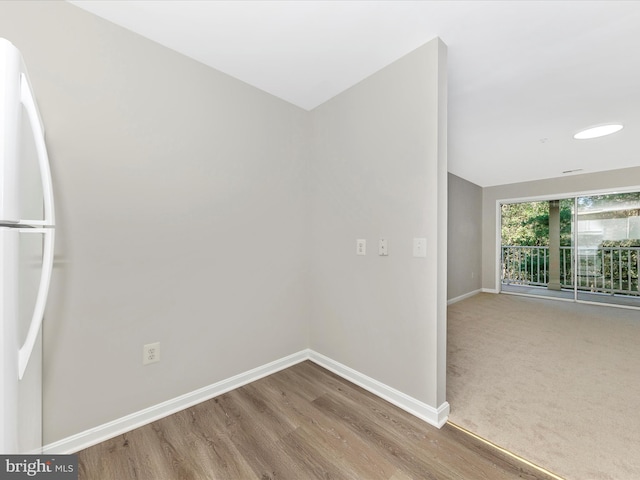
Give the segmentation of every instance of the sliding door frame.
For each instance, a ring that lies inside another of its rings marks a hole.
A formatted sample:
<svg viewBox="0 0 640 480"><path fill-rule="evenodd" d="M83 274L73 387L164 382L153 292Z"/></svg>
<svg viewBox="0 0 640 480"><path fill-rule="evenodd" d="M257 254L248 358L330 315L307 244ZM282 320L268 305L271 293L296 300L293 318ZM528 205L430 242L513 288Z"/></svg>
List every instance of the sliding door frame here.
<svg viewBox="0 0 640 480"><path fill-rule="evenodd" d="M572 221L575 227L572 227L573 259L575 267L578 265L578 250L577 246L578 234L577 222L578 208L578 198L592 196L631 193L640 192L640 185L624 187L551 194L532 196L500 199L496 200L496 232L495 236L496 242L495 283L497 293L503 293L502 288L501 275L502 243L502 205L506 204L536 202L564 199L573 199L573 216ZM578 299L577 268L573 268L573 299L557 297L547 297L541 294L540 297L585 304L614 306L619 308L623 308L639 310L638 306L623 305L612 303L601 303ZM503 292L506 293L527 296L534 296L520 293Z"/></svg>

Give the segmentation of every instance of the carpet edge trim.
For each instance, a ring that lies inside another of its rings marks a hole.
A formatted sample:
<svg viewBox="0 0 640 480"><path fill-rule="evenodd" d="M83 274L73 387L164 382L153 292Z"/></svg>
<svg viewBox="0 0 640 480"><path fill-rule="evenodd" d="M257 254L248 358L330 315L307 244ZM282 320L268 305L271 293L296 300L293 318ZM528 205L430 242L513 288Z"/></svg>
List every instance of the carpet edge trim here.
<svg viewBox="0 0 640 480"><path fill-rule="evenodd" d="M499 451L504 454L550 477L555 480L566 480L566 479L516 454L484 438L449 420L448 419L447 424L465 434L470 436L488 446Z"/></svg>

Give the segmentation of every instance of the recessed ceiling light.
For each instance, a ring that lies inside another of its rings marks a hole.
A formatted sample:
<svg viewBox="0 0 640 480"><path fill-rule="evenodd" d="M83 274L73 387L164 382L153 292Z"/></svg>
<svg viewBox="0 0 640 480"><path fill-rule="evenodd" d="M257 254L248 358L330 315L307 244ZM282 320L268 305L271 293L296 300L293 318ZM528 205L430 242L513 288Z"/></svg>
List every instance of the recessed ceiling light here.
<svg viewBox="0 0 640 480"><path fill-rule="evenodd" d="M574 139L590 139L612 134L619 131L624 127L620 124L608 124L594 127L583 130L574 135Z"/></svg>

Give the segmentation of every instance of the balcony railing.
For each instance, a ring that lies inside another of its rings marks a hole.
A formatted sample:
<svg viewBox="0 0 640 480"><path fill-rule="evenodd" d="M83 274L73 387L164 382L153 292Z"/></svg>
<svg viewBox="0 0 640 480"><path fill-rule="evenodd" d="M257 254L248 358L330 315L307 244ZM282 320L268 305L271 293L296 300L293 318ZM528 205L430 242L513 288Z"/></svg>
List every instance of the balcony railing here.
<svg viewBox="0 0 640 480"><path fill-rule="evenodd" d="M578 290L614 294L640 296L638 277L640 269L640 247L601 247L592 249L578 248L576 277ZM501 280L503 284L546 286L549 282L549 246L502 246L501 259ZM560 283L563 288L574 288L574 247L560 247Z"/></svg>

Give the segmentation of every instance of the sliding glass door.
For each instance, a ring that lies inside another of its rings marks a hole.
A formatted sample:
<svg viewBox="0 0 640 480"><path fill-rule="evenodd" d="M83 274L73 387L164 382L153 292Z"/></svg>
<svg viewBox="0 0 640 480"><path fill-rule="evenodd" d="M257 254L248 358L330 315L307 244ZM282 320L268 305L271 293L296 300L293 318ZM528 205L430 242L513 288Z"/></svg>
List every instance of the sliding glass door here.
<svg viewBox="0 0 640 480"><path fill-rule="evenodd" d="M640 294L638 286L638 273L640 265L639 251L640 247L640 192L615 194L586 196L576 198L577 215L575 215L576 233L576 287L578 300L640 306Z"/></svg>
<svg viewBox="0 0 640 480"><path fill-rule="evenodd" d="M501 287L504 292L557 297L574 298L573 267L573 222L574 198L558 200L514 203L506 203L501 206Z"/></svg>
<svg viewBox="0 0 640 480"><path fill-rule="evenodd" d="M501 205L501 288L503 292L563 298L589 302L608 303L640 307L640 294L638 280L640 268L640 192L593 195L536 202L508 203Z"/></svg>

